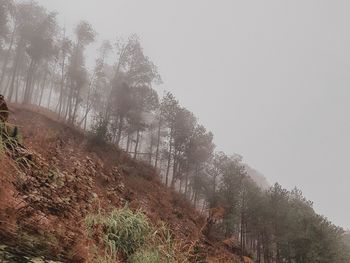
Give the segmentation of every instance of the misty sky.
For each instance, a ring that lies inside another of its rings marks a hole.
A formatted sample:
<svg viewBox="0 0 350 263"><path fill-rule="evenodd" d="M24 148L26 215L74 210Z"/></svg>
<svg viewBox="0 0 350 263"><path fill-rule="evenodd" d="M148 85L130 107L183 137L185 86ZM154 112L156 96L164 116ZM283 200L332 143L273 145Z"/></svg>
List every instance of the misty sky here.
<svg viewBox="0 0 350 263"><path fill-rule="evenodd" d="M215 144L228 154L237 153L243 155L246 162L264 174L271 183L277 181L287 188L298 186L308 198L314 201L316 210L343 227L350 228L349 175L350 153L350 29L350 1L344 0L273 0L239 0L137 0L39 0L41 4L60 13L59 20L71 29L81 19L89 20L99 34L99 39L115 39L117 35L128 35L136 32L141 38L145 51L157 65L165 84L157 88L160 92L164 89L173 92L183 105L196 114L204 125L215 134ZM95 46L88 51L93 62Z"/></svg>

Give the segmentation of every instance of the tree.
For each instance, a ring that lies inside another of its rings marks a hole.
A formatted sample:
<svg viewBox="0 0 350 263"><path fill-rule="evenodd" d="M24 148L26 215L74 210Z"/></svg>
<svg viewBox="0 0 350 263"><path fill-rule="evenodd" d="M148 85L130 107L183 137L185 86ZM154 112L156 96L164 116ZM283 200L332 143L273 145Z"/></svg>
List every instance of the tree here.
<svg viewBox="0 0 350 263"><path fill-rule="evenodd" d="M86 100L85 113L82 119L79 124L79 127L84 121L84 131L87 127L88 116L93 107L98 108L98 104L102 104L103 103L101 99L104 93L108 94L109 93L107 89L108 81L107 75L105 71L106 58L108 57L113 48L111 44L108 40L104 40L99 50L100 54L99 58L96 61L95 67L89 82Z"/></svg>
<svg viewBox="0 0 350 263"><path fill-rule="evenodd" d="M3 48L3 44L7 42L9 38L8 34L10 29L9 21L12 20L12 22L14 22L15 16L15 7L14 3L10 0L0 0L0 50L1 52ZM8 64L14 41L15 37L16 28L14 25L13 27L7 51L5 52L0 79L0 89L1 91L3 81L5 76Z"/></svg>
<svg viewBox="0 0 350 263"><path fill-rule="evenodd" d="M12 47L13 41L16 44L14 61L13 62L12 71L10 74L8 83L5 87L4 93L5 95L9 89L12 94L14 87L18 72L22 64L24 64L27 46L29 45L30 41L35 39L34 35L36 35L40 32L41 24L45 24L45 20L49 17L48 16L45 10L34 2L26 2L15 5L16 6L13 18L14 27L13 25L13 38L8 51L8 55ZM28 77L32 78L35 68L33 63L31 69L27 71L27 79L29 83ZM7 59L5 59L4 68L5 68L7 63ZM1 81L2 83L4 75L2 76ZM27 91L29 93L29 86Z"/></svg>
<svg viewBox="0 0 350 263"><path fill-rule="evenodd" d="M34 85L34 79L36 71L43 59L47 58L52 55L54 51L53 44L53 38L56 31L57 24L55 19L56 15L55 13L50 13L36 25L33 27L33 31L28 36L29 44L27 48L27 52L30 58L30 65L27 74L26 87L25 87L23 103L31 103Z"/></svg>
<svg viewBox="0 0 350 263"><path fill-rule="evenodd" d="M134 120L134 124L140 122L141 116L136 113L140 110L134 110L131 114L133 91L142 88L151 88L153 83L159 83L161 80L156 67L149 58L144 55L139 39L136 35L132 35L127 40L119 39L116 44L117 59L115 64L114 75L110 91L106 105L105 114L106 123L110 123L111 127L113 131L116 144L119 146L122 134L127 127L125 124L126 118L129 117L129 121Z"/></svg>
<svg viewBox="0 0 350 263"><path fill-rule="evenodd" d="M155 90L149 87L145 86L138 86L131 89L132 95L132 106L128 114L128 121L129 125L128 129L129 133L134 131L136 134L136 139L134 151L134 160L137 156L138 145L139 147L140 133L148 127L149 123L150 115L153 111L157 109L159 102L158 96Z"/></svg>
<svg viewBox="0 0 350 263"><path fill-rule="evenodd" d="M10 0L0 0L0 47L1 47L4 41L8 39L9 30L9 23L11 12L13 8L13 2Z"/></svg>
<svg viewBox="0 0 350 263"><path fill-rule="evenodd" d="M175 182L178 178L180 170L184 171L186 164L186 151L191 139L191 137L195 131L197 121L193 113L184 108L179 108L175 113L175 117L173 127L173 147L174 151L173 156L174 161L173 165L173 169L171 185L174 189Z"/></svg>
<svg viewBox="0 0 350 263"><path fill-rule="evenodd" d="M168 130L168 153L166 173L165 178L166 176L166 180L165 182L166 186L168 186L169 176L173 152L174 127L176 118L177 111L179 110L179 106L178 102L173 95L169 92L167 92L163 98L162 102L160 106L161 108L160 113L161 111L161 117L165 124Z"/></svg>
<svg viewBox="0 0 350 263"><path fill-rule="evenodd" d="M230 159L224 152L216 152L211 159L207 166L206 171L209 177L209 184L213 187L210 187L207 193L207 202L209 203L209 207L212 208L218 205L217 202L218 202L218 198L217 193L219 184L222 179L223 176L226 168Z"/></svg>
<svg viewBox="0 0 350 263"><path fill-rule="evenodd" d="M66 62L68 57L72 52L73 43L70 39L66 37L66 31L67 30L63 29L63 34L62 38L58 41L59 54L60 76L59 92L58 113L59 118L61 117L63 109L63 102L69 100L63 95L68 92L66 91L65 90L66 80L68 76L68 73L66 69Z"/></svg>
<svg viewBox="0 0 350 263"><path fill-rule="evenodd" d="M112 90L109 103L114 106L109 108L112 108L107 115L113 118L112 132L115 139L115 143L119 146L120 141L122 133L125 127L125 119L127 116L133 105L131 89L129 85L125 82L119 82L118 80L114 80L114 84ZM106 118L109 122L110 117Z"/></svg>
<svg viewBox="0 0 350 263"><path fill-rule="evenodd" d="M85 21L81 21L75 29L76 41L70 61L68 70L69 88L69 94L67 106L66 114L68 114L68 123L74 124L76 120L77 111L82 101L82 96L81 98L83 88L86 86L88 73L85 67L84 52L86 46L90 44L95 40L96 34L92 27L89 23Z"/></svg>
<svg viewBox="0 0 350 263"><path fill-rule="evenodd" d="M197 188L197 185L193 182L197 181L201 181L197 179L205 168L205 164L211 157L213 153L215 146L213 142L213 135L211 132L207 132L203 125L197 125L194 130L189 141L187 149L187 156L189 164L187 169L189 169L186 173L185 191L185 195L187 195L188 191L187 192L189 180L189 170L192 170L193 172L193 176L192 180L193 180L192 186L193 192L193 200L196 205L200 192L200 188Z"/></svg>

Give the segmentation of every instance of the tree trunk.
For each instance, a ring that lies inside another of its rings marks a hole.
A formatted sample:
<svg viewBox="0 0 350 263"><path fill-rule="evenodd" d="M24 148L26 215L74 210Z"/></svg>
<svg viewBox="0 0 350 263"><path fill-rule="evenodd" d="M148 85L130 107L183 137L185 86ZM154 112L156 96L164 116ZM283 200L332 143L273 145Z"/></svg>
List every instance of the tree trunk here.
<svg viewBox="0 0 350 263"><path fill-rule="evenodd" d="M20 43L19 43L17 48L16 49L16 56L13 68L12 76L11 78L10 85L7 85L6 90L8 87L11 91L14 87L15 81L19 64L21 56L22 51L21 50L22 42L20 39ZM5 90L4 93L5 94L6 94Z"/></svg>
<svg viewBox="0 0 350 263"><path fill-rule="evenodd" d="M74 100L75 101L74 106L74 107L71 120L71 124L75 125L73 124L75 124L75 121L77 113L77 112L80 102L79 102L80 100L78 95Z"/></svg>
<svg viewBox="0 0 350 263"><path fill-rule="evenodd" d="M171 188L174 188L177 177L177 170L178 162L177 158L178 154L178 152L175 148L174 152L174 156L173 160L174 158L173 165L173 171L171 184Z"/></svg>
<svg viewBox="0 0 350 263"><path fill-rule="evenodd" d="M14 40L15 32L16 25L11 35L11 39L9 47L5 55L5 57L2 69L0 80L0 90L2 86L2 85L5 75L6 70L10 56Z"/></svg>
<svg viewBox="0 0 350 263"><path fill-rule="evenodd" d="M24 98L23 102L26 104L27 104L31 103L32 95L33 83L34 73L36 65L36 63L34 59L31 59L31 62L28 71L27 76L26 85L24 93Z"/></svg>
<svg viewBox="0 0 350 263"><path fill-rule="evenodd" d="M160 114L158 126L157 141L156 153L155 160L155 164L154 166L157 170L159 155L160 139L161 127L161 116Z"/></svg>
<svg viewBox="0 0 350 263"><path fill-rule="evenodd" d="M50 111L50 106L51 102L52 94L54 86L54 84L52 81L50 87L49 95L47 103L47 107Z"/></svg>
<svg viewBox="0 0 350 263"><path fill-rule="evenodd" d="M16 81L15 97L15 102L18 103L18 95L19 91L20 79L18 75Z"/></svg>
<svg viewBox="0 0 350 263"><path fill-rule="evenodd" d="M87 125L87 117L90 111L92 106L92 101L90 104L91 96L91 92L92 86L94 82L95 74L96 76L96 71L94 71L89 83L88 90L87 100L86 104L86 108L83 120L84 122L84 131L86 131ZM81 121L78 126L80 127L82 122L83 121Z"/></svg>
<svg viewBox="0 0 350 263"><path fill-rule="evenodd" d="M130 134L129 131L127 137L126 152L129 153L130 145Z"/></svg>
<svg viewBox="0 0 350 263"><path fill-rule="evenodd" d="M64 53L62 61L61 74L60 90L59 103L59 108L58 113L60 119L62 111L63 97L63 92L65 79L64 75L65 63L65 55Z"/></svg>
<svg viewBox="0 0 350 263"><path fill-rule="evenodd" d="M241 250L241 261L244 262L244 254L245 248L244 231L244 224L245 226L244 217L244 205L245 207L244 201L245 203L244 191L243 191L242 195L242 199L241 216L241 229L240 234Z"/></svg>
<svg viewBox="0 0 350 263"><path fill-rule="evenodd" d="M119 114L118 129L118 131L116 141L117 146L119 146L120 141L124 124L124 116L121 114Z"/></svg>
<svg viewBox="0 0 350 263"><path fill-rule="evenodd" d="M187 199L188 191L188 185L189 177L189 173L187 170L185 178L185 196Z"/></svg>
<svg viewBox="0 0 350 263"><path fill-rule="evenodd" d="M44 77L41 89L39 104L39 106L41 106L43 95L45 89L46 83L48 73L46 70Z"/></svg>
<svg viewBox="0 0 350 263"><path fill-rule="evenodd" d="M70 92L69 96L66 96L65 101L66 106L65 104L66 109L65 111L65 115L64 119L69 121L69 120L71 116L71 107L72 91L72 87L70 87Z"/></svg>
<svg viewBox="0 0 350 263"><path fill-rule="evenodd" d="M78 127L80 127L84 121L84 125L83 127L85 132L87 128L87 121L88 117L87 119L89 113L91 109L90 107L88 108L86 108L84 115L80 122L78 123Z"/></svg>
<svg viewBox="0 0 350 263"><path fill-rule="evenodd" d="M179 193L182 193L183 182L183 178L181 176L180 180L179 189Z"/></svg>
<svg viewBox="0 0 350 263"><path fill-rule="evenodd" d="M169 146L169 153L167 166L166 175L166 186L168 186L168 183L170 168L172 156L172 145L173 147L172 139L172 132L173 134L172 127L170 131Z"/></svg>
<svg viewBox="0 0 350 263"><path fill-rule="evenodd" d="M139 143L140 135L140 131L138 128L137 132L136 141L134 151L134 159L138 158L137 157L137 151Z"/></svg>
<svg viewBox="0 0 350 263"><path fill-rule="evenodd" d="M152 126L151 131L150 138L149 153L149 161L148 161L151 166L152 164L153 151L154 143L153 138L154 140L153 134L154 136L153 132L154 130Z"/></svg>

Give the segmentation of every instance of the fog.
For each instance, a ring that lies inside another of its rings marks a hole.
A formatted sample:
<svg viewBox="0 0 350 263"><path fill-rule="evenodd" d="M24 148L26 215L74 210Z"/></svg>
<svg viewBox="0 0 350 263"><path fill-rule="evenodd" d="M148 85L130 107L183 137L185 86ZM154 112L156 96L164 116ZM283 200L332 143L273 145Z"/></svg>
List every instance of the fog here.
<svg viewBox="0 0 350 263"><path fill-rule="evenodd" d="M170 1L74 0L39 0L47 9L59 11L59 20L69 28L73 28L81 18L88 20L99 34L99 40L114 39L118 35L139 34L145 50L159 68L164 84L156 88L160 91L168 90L174 93L184 106L194 112L205 126L214 133L216 146L227 153L240 153L245 161L265 175L270 183L277 181L287 188L297 186L302 189L307 197L313 201L318 212L324 214L337 224L349 229L350 217L348 199L348 187L350 180L348 169L350 143L349 98L350 71L349 34L348 30L350 1L279 1L223 1ZM97 45L88 51L92 62Z"/></svg>

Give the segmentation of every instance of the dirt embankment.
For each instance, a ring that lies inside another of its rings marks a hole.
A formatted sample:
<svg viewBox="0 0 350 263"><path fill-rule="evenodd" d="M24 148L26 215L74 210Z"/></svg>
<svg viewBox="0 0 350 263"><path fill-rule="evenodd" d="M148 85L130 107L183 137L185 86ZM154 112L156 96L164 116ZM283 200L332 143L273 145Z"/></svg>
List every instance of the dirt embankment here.
<svg viewBox="0 0 350 263"><path fill-rule="evenodd" d="M36 254L32 256L44 256L65 262L90 262L92 241L87 237L84 219L87 214L103 210L108 211L116 207L123 207L127 202L132 209L141 208L154 223L162 221L166 223L177 238L185 242L189 247L200 239L198 253L211 253L214 259L218 253L223 257L215 262L234 262L232 255L226 251L212 247L205 243L201 231L206 221L182 197L163 186L158 179L155 169L146 164L132 160L129 156L110 145L97 146L92 144L82 132L57 121L57 116L48 112L37 112L41 109L26 109L11 104L12 116L9 122L18 126L23 138L24 152L2 155L0 161L0 239L3 245L13 248L17 254ZM22 161L23 157L28 158L30 163Z"/></svg>

